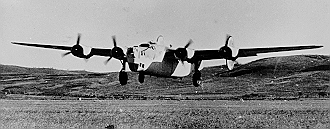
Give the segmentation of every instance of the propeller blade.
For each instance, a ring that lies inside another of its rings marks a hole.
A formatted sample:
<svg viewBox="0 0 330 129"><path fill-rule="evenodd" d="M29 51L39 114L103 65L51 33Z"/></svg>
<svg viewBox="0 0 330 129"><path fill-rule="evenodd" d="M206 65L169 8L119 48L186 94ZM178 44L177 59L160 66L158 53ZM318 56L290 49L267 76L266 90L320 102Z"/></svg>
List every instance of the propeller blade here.
<svg viewBox="0 0 330 129"><path fill-rule="evenodd" d="M229 40L230 36L231 37L229 34L226 34L226 41L225 46L228 46Z"/></svg>
<svg viewBox="0 0 330 129"><path fill-rule="evenodd" d="M184 48L188 48L193 42L192 39L190 39L187 44L186 44Z"/></svg>
<svg viewBox="0 0 330 129"><path fill-rule="evenodd" d="M77 44L78 46L80 42L81 33L78 33Z"/></svg>
<svg viewBox="0 0 330 129"><path fill-rule="evenodd" d="M71 52L66 52L68 53L64 53L63 52L62 57L68 56L66 55L71 54Z"/></svg>
<svg viewBox="0 0 330 129"><path fill-rule="evenodd" d="M226 59L226 64L228 69L231 70L233 69L235 64L236 64L236 61Z"/></svg>
<svg viewBox="0 0 330 129"><path fill-rule="evenodd" d="M116 38L116 36L114 35L112 36L114 47L117 47Z"/></svg>
<svg viewBox="0 0 330 129"><path fill-rule="evenodd" d="M111 57L107 59L104 63L105 65L110 61L112 57Z"/></svg>

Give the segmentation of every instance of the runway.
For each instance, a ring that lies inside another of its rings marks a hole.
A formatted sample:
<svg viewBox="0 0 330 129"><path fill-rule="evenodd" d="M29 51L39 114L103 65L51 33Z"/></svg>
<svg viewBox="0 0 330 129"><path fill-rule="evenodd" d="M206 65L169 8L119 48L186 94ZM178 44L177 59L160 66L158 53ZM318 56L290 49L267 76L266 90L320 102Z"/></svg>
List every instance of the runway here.
<svg viewBox="0 0 330 129"><path fill-rule="evenodd" d="M296 127L300 128L313 127L322 127L329 128L330 118L330 100L314 100L292 101L261 101L257 100L245 101L229 101L225 100L215 101L184 101L162 100L153 100L149 101L139 100L51 100L0 100L0 128L104 128L111 125L117 128L241 128L254 127L287 128Z"/></svg>

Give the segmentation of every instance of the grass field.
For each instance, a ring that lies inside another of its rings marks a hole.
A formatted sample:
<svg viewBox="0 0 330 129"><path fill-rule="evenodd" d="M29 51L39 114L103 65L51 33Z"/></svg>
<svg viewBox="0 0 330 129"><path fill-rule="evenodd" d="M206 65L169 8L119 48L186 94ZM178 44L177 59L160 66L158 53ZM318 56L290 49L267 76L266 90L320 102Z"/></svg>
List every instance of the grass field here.
<svg viewBox="0 0 330 129"><path fill-rule="evenodd" d="M137 100L84 100L80 101L74 100L0 100L0 129L15 128L104 128L112 124L116 128L307 128L326 129L330 128L330 100L314 100L292 101L260 101L256 100L246 101L229 101L225 100L213 101L178 101L156 100L151 101Z"/></svg>

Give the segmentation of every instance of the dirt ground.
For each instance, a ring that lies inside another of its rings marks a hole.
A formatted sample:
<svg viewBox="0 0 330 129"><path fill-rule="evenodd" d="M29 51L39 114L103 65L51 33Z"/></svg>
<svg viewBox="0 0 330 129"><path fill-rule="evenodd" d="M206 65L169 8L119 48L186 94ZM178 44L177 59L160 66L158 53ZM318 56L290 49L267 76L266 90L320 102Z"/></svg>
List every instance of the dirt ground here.
<svg viewBox="0 0 330 129"><path fill-rule="evenodd" d="M307 100L278 101L250 100L246 101L242 100L238 101L218 100L214 101L206 100L197 101L193 100L178 101L170 100L80 100L0 100L0 128L96 128L101 128L112 127L120 129L131 128L305 128L326 129L330 128L330 103L329 99L319 100L305 99Z"/></svg>

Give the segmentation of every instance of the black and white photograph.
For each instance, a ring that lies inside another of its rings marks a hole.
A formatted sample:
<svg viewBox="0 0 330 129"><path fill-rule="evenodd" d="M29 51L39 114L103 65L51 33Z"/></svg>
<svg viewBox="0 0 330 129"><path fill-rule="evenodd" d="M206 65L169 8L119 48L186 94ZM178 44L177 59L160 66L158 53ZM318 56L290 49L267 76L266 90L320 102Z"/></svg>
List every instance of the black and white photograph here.
<svg viewBox="0 0 330 129"><path fill-rule="evenodd" d="M48 128L59 129L75 128L90 129L126 129L221 128L268 128L291 129L330 129L330 0L324 0L0 0L0 129L44 129Z"/></svg>

